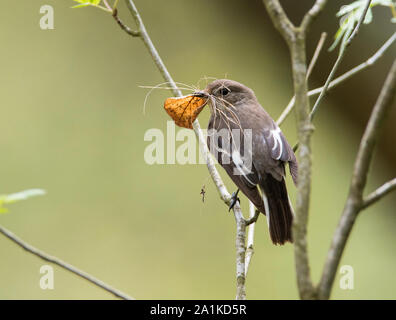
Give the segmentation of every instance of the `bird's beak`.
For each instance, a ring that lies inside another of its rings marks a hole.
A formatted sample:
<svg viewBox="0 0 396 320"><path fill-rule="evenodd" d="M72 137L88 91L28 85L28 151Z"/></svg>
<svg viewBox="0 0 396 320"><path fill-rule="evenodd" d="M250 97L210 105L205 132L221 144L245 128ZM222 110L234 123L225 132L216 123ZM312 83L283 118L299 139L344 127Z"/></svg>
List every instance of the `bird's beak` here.
<svg viewBox="0 0 396 320"><path fill-rule="evenodd" d="M208 94L206 92L202 91L197 91L199 92L194 92L192 95L192 96L202 98L208 98Z"/></svg>

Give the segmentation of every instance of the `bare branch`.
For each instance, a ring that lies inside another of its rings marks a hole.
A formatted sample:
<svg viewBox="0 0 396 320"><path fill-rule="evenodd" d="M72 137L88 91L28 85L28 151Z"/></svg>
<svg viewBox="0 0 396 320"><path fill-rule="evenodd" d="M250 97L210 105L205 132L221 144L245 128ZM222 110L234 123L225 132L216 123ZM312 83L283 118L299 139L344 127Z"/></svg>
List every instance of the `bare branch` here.
<svg viewBox="0 0 396 320"><path fill-rule="evenodd" d="M246 225L245 220L242 214L241 209L238 202L237 202L233 209L237 228L236 229L236 279L237 283L236 300L246 300L246 292L245 283L246 279L245 270L245 259L246 249L245 245L246 241Z"/></svg>
<svg viewBox="0 0 396 320"><path fill-rule="evenodd" d="M357 24L352 33L346 42L345 47L348 47L351 43L358 33L363 22L366 16L368 10L370 6L372 0L367 0L367 1L361 16Z"/></svg>
<svg viewBox="0 0 396 320"><path fill-rule="evenodd" d="M319 40L308 68L307 75L307 81L315 65L325 42L327 35L327 33L323 32ZM280 126L289 114L293 108L294 107L295 99L294 95L292 99L289 103L280 116L277 121L278 126Z"/></svg>
<svg viewBox="0 0 396 320"><path fill-rule="evenodd" d="M327 37L327 33L326 32L322 32L319 40L315 50L312 58L308 67L306 79L308 80L311 74L314 67L315 67L316 63L324 44Z"/></svg>
<svg viewBox="0 0 396 320"><path fill-rule="evenodd" d="M306 237L307 229L311 184L312 161L311 154L311 137L313 128L309 114L310 110L307 85L307 72L305 40L306 34L305 29L301 28L295 28L288 18L277 0L263 0L266 7L275 26L280 32L288 44L291 56L293 83L295 96L297 125L299 144L301 147L299 151L299 177L297 186L296 207L296 214L293 223L293 231L295 262L299 294L302 299L312 299L316 297L316 292L311 280ZM307 15L312 14L312 19L319 13L321 7L316 7ZM307 17L305 22L308 26L310 22L311 18ZM317 1L317 4L322 3L322 1Z"/></svg>
<svg viewBox="0 0 396 320"><path fill-rule="evenodd" d="M330 294L340 260L356 218L358 214L364 205L363 197L363 193L366 182L369 167L373 154L374 149L382 126L394 99L396 91L396 59L393 63L372 112L368 123L361 141L358 153L356 157L349 193L342 215L337 227L328 253L323 272L318 289L320 299L328 299Z"/></svg>
<svg viewBox="0 0 396 320"><path fill-rule="evenodd" d="M256 209L253 216L251 214L249 218L249 219L246 220L246 225L248 226L256 222L258 219L260 212L260 211Z"/></svg>
<svg viewBox="0 0 396 320"><path fill-rule="evenodd" d="M250 263L252 256L254 253L253 244L254 244L255 222L256 222L260 212L255 208L254 204L250 201L249 202L249 220L247 220L245 224L249 226L248 233L247 246L245 260L245 278L247 275Z"/></svg>
<svg viewBox="0 0 396 320"><path fill-rule="evenodd" d="M305 30L296 29L295 34L295 39L289 47L291 56L293 81L296 105L296 114L298 137L300 147L299 154L299 177L297 185L296 206L296 213L293 222L294 251L297 282L300 297L303 299L316 299L316 291L312 283L310 271L307 240L307 230L311 189L312 160L311 139L313 128L309 114L310 110L308 94L307 78L305 38L306 34Z"/></svg>
<svg viewBox="0 0 396 320"><path fill-rule="evenodd" d="M367 2L360 18L352 33L346 42L341 44L339 54L335 63L327 79L323 88L312 109L310 116L312 120L321 102L324 97L333 78L340 64L344 57L346 50L353 40L357 34L370 6L371 0L367 0Z"/></svg>
<svg viewBox="0 0 396 320"><path fill-rule="evenodd" d="M391 46L395 42L396 38L396 31L371 57L364 62L353 68L342 75L331 81L327 89L327 92L347 80L361 71L367 69L375 64L384 54ZM288 104L277 121L277 124L280 126L284 121L293 109L295 105L295 97L293 97ZM308 91L308 96L314 96L319 94L324 90L324 86ZM311 119L314 113L315 112L311 111Z"/></svg>
<svg viewBox="0 0 396 320"><path fill-rule="evenodd" d="M362 210L370 206L392 191L396 189L396 178L394 178L383 185L371 193L366 197L365 197L361 206Z"/></svg>
<svg viewBox="0 0 396 320"><path fill-rule="evenodd" d="M108 10L112 10L111 6L108 4L107 0L103 0L103 2L105 6Z"/></svg>
<svg viewBox="0 0 396 320"><path fill-rule="evenodd" d="M140 33L141 32L130 29L127 25L126 26L118 16L118 11L115 7L115 9L113 9L113 13L112 15L115 20L117 23L121 28L124 31L128 34L134 37L140 37Z"/></svg>
<svg viewBox="0 0 396 320"><path fill-rule="evenodd" d="M316 0L315 4L313 6L304 17L303 19L300 27L305 34L308 30L312 22L318 15L323 9L327 2L327 0Z"/></svg>
<svg viewBox="0 0 396 320"><path fill-rule="evenodd" d="M93 284L122 299L129 300L134 300L134 298L114 288L100 280L85 272L63 261L56 257L50 255L32 246L16 236L12 232L1 226L0 227L0 232L9 239L15 243L28 252L38 257L43 260L57 265L66 270L75 274L80 277L85 279Z"/></svg>
<svg viewBox="0 0 396 320"><path fill-rule="evenodd" d="M365 69L374 65L384 54L391 46L395 42L396 38L396 31L371 57L364 62L353 68L347 72L342 75L331 81L326 91L328 91L351 77L356 74ZM316 89L309 91L309 95L312 96L320 93L324 89L321 87Z"/></svg>
<svg viewBox="0 0 396 320"><path fill-rule="evenodd" d="M297 281L300 297L303 299L314 299L314 288L311 280L306 236L307 232L308 216L310 199L311 183L312 162L311 153L311 137L313 130L309 115L309 101L307 93L306 68L305 35L297 34L296 38L296 42L292 44L291 49L293 80L296 103L296 118L297 122L298 138L300 146L299 155L299 177L297 186L296 205L296 213L293 222L293 232L295 261Z"/></svg>
<svg viewBox="0 0 396 320"><path fill-rule="evenodd" d="M278 0L262 0L265 6L275 27L280 33L289 45L295 38L295 27L289 19L283 9Z"/></svg>

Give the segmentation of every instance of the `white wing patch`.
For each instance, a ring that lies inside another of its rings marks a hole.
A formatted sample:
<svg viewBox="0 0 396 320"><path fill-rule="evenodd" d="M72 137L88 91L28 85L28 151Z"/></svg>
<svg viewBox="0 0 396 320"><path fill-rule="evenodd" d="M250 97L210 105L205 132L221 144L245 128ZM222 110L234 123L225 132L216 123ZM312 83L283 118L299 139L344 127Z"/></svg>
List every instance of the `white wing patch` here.
<svg viewBox="0 0 396 320"><path fill-rule="evenodd" d="M279 153L277 157L274 159L278 160L281 158L283 150L283 146L281 137L280 135L281 131L279 127L278 127L274 130L270 130L271 134L274 139L274 145L272 149L274 152L279 145Z"/></svg>
<svg viewBox="0 0 396 320"><path fill-rule="evenodd" d="M268 139L269 148L270 147L272 146L271 150L271 154L274 159L276 160L280 160L282 156L284 147L282 140L281 133L281 131L279 127L274 128L276 129L269 130L265 130L264 133L265 136L263 137L264 141L264 143L266 143L265 139Z"/></svg>

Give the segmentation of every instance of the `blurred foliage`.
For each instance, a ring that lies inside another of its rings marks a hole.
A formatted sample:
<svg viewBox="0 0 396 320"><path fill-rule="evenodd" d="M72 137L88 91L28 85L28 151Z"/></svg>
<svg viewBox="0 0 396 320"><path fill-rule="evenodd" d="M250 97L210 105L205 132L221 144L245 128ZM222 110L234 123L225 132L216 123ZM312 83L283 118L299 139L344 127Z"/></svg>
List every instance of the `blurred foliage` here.
<svg viewBox="0 0 396 320"><path fill-rule="evenodd" d="M329 49L330 51L337 47L341 40L341 46L345 44L362 15L367 4L367 0L358 0L347 5L343 5L335 16L340 17L340 26L337 32L334 37L335 39L333 43ZM391 8L392 15L391 22L396 22L396 15L395 4L394 0L373 0L370 4L369 8L363 21L363 24L368 24L372 22L373 18L372 8L376 6L385 6Z"/></svg>

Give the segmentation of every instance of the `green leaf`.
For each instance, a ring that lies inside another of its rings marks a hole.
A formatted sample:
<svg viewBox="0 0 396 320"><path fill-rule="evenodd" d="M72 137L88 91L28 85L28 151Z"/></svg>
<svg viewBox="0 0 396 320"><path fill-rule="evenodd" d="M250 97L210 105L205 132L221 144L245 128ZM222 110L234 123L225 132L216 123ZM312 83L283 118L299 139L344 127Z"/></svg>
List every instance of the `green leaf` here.
<svg viewBox="0 0 396 320"><path fill-rule="evenodd" d="M72 8L77 8L91 6L99 6L101 2L101 0L72 0L79 3L80 4L72 6Z"/></svg>
<svg viewBox="0 0 396 320"><path fill-rule="evenodd" d="M365 4L366 1L364 0L359 0L347 5L342 5L339 11L336 15L338 17L345 15L352 12L357 9L361 6Z"/></svg>
<svg viewBox="0 0 396 320"><path fill-rule="evenodd" d="M366 14L365 18L363 22L364 24L368 24L372 22L373 17L372 10L373 9L369 8Z"/></svg>
<svg viewBox="0 0 396 320"><path fill-rule="evenodd" d="M335 40L331 46L330 45L329 51L331 51L335 49L341 40L342 39L342 35L343 35L345 31L343 27L342 29L341 26L337 31L336 35L335 36Z"/></svg>
<svg viewBox="0 0 396 320"><path fill-rule="evenodd" d="M356 0L350 4L341 6L341 7L335 16L340 17L340 26L334 37L334 43L330 46L329 51L333 50L339 43L344 44L347 40L353 29L360 19L364 11L365 7L367 3L367 0ZM395 0L373 0L370 5L363 22L364 24L368 24L372 22L373 16L372 7L379 5L389 7L393 10L395 5ZM396 17L391 18L391 22L396 22Z"/></svg>
<svg viewBox="0 0 396 320"><path fill-rule="evenodd" d="M31 197L38 196L46 194L45 190L39 189L30 189L11 194L5 195L0 195L0 214L7 213L9 210L2 205L7 204L13 203L19 201L25 200Z"/></svg>
<svg viewBox="0 0 396 320"><path fill-rule="evenodd" d="M40 189L29 189L20 192L7 195L0 195L0 199L3 199L4 203L11 203L23 200L25 200L31 197L36 196L43 195L47 193L44 190Z"/></svg>
<svg viewBox="0 0 396 320"><path fill-rule="evenodd" d="M82 4L91 5L99 5L101 1L102 0L72 0L74 1Z"/></svg>

